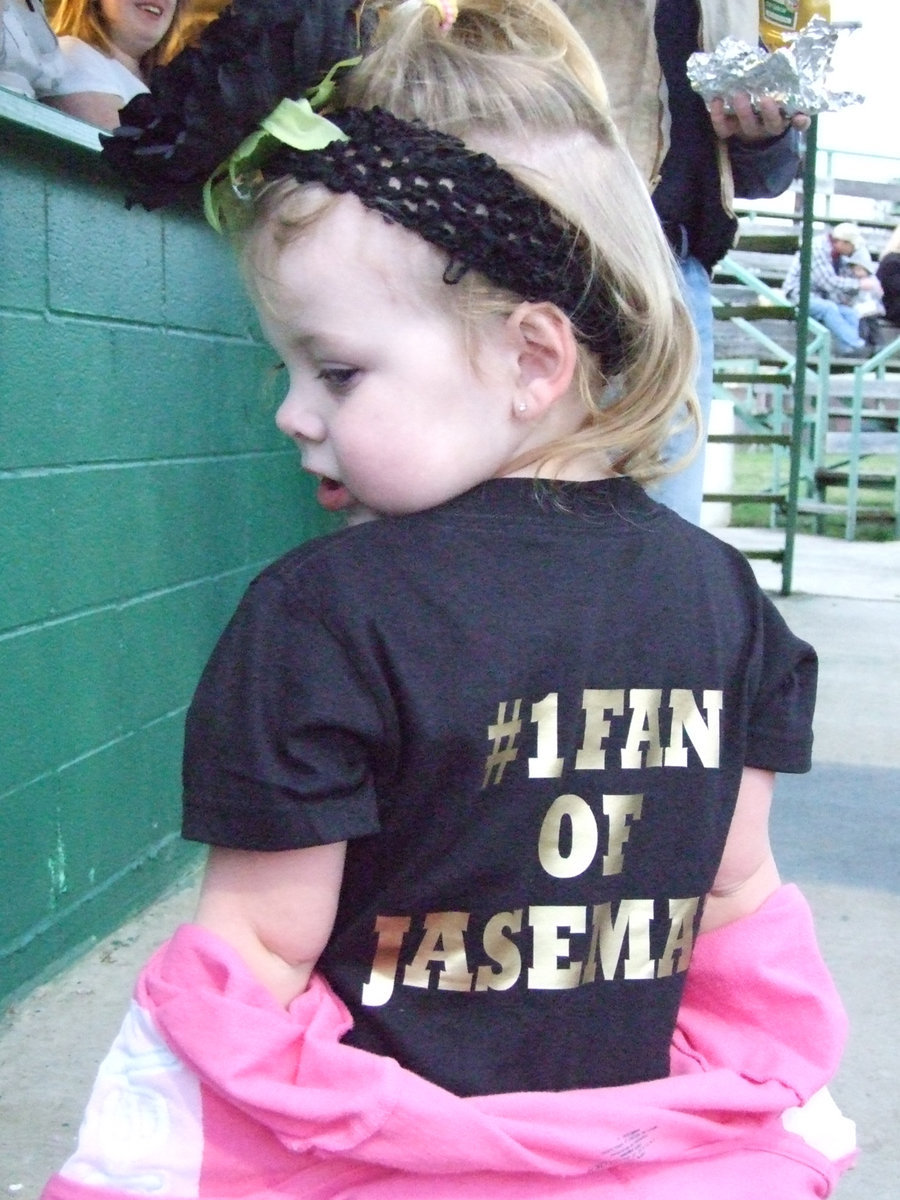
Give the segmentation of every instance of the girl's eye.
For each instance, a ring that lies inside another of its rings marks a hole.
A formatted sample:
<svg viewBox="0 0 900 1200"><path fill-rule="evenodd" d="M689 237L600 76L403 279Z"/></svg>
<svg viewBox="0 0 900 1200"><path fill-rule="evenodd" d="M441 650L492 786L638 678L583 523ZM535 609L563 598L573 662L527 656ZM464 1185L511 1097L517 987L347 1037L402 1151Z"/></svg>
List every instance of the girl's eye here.
<svg viewBox="0 0 900 1200"><path fill-rule="evenodd" d="M323 381L329 390L338 395L343 395L350 391L359 373L359 369L354 367L334 366L326 366L319 369L317 378Z"/></svg>

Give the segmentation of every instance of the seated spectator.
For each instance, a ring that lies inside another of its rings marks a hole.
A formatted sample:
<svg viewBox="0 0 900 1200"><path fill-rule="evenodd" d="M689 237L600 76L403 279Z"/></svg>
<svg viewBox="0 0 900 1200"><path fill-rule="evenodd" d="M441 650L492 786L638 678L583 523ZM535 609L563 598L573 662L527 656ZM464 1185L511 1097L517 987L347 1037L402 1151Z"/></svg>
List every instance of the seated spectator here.
<svg viewBox="0 0 900 1200"><path fill-rule="evenodd" d="M870 355L876 353L881 346L880 318L885 312L883 301L883 288L876 274L875 265L867 249L853 253L848 260L851 273L859 282L860 289L854 308L859 319L858 333L865 340L867 351Z"/></svg>
<svg viewBox="0 0 900 1200"><path fill-rule="evenodd" d="M38 94L41 101L103 129L115 129L119 124L118 111L136 94L146 91L149 74L155 66L169 61L183 47L183 0L60 0L50 22L58 36L67 68L57 86Z"/></svg>
<svg viewBox="0 0 900 1200"><path fill-rule="evenodd" d="M836 352L841 355L859 357L866 353L866 342L859 332L859 317L854 307L860 291L860 282L851 271L849 261L851 254L870 257L861 232L856 225L846 222L827 230L813 240L811 257L809 311L810 316L824 325L832 335ZM798 251L790 266L782 288L786 298L795 304L799 297L800 271L800 255Z"/></svg>
<svg viewBox="0 0 900 1200"><path fill-rule="evenodd" d="M885 246L880 258L876 274L883 289L883 303L887 320L895 325L900 326L900 224L893 232Z"/></svg>

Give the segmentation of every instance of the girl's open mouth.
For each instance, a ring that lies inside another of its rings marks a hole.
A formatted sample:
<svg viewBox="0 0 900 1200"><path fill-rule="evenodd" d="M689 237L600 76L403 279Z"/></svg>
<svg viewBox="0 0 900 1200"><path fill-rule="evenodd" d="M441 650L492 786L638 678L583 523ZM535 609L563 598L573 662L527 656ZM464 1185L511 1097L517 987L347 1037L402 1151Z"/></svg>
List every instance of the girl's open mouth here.
<svg viewBox="0 0 900 1200"><path fill-rule="evenodd" d="M332 512L342 511L357 504L356 499L342 483L327 477L321 477L316 493L317 502L326 510Z"/></svg>

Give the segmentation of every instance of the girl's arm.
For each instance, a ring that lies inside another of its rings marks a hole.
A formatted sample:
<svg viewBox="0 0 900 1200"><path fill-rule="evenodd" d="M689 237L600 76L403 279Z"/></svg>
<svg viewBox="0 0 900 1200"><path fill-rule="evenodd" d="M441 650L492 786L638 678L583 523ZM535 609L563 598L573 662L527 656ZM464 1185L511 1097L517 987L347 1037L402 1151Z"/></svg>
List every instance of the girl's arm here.
<svg viewBox="0 0 900 1200"><path fill-rule="evenodd" d="M41 97L43 103L76 118L103 129L112 130L120 126L119 111L124 103L123 97L106 93L85 91L54 96Z"/></svg>
<svg viewBox="0 0 900 1200"><path fill-rule="evenodd" d="M718 871L711 890L707 897L701 924L701 931L708 931L757 911L763 903L780 885L780 879L770 844L768 823L775 778L774 773L756 768L744 767L735 810Z"/></svg>
<svg viewBox="0 0 900 1200"><path fill-rule="evenodd" d="M286 1008L304 989L333 929L343 871L346 841L325 845L285 851L261 852L211 847L194 922L227 941L240 954L253 974Z"/></svg>

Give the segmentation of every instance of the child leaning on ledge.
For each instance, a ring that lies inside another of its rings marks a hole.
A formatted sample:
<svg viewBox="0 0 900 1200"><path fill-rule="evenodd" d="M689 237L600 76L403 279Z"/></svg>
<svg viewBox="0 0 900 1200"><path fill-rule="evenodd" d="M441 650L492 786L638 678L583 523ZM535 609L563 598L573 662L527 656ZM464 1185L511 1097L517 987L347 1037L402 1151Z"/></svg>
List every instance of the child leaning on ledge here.
<svg viewBox="0 0 900 1200"><path fill-rule="evenodd" d="M39 89L37 95L45 104L103 129L111 130L119 126L119 112L134 96L146 91L152 71L159 64L169 62L184 44L184 33L192 0L155 0L151 3L133 3L128 0L59 0L53 10L52 25L58 36L64 69L53 83Z"/></svg>

